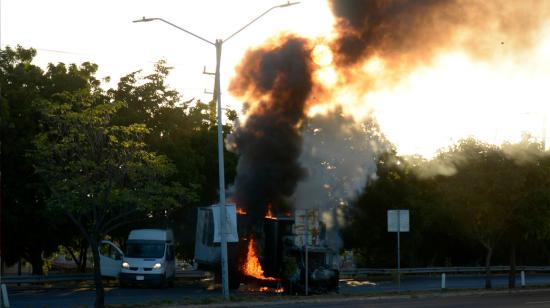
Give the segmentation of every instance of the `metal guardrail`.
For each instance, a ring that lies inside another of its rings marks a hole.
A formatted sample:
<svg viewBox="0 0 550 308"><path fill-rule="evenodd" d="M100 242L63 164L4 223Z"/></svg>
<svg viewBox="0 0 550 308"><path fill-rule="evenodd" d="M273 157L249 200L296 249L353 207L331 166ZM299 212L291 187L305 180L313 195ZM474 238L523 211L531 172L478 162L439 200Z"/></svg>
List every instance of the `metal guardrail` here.
<svg viewBox="0 0 550 308"><path fill-rule="evenodd" d="M446 273L481 273L486 271L486 267L428 267L424 268L401 268L400 273L419 274ZM354 269L350 269L340 270L340 275L349 276L373 274L391 274L397 271L395 268L358 268ZM546 272L550 271L550 266L516 266L516 271L537 272ZM491 266L491 272L505 272L510 271L510 266Z"/></svg>
<svg viewBox="0 0 550 308"><path fill-rule="evenodd" d="M80 274L63 274L41 275L4 275L0 278L1 282L6 284L23 283L42 283L51 282L72 281L93 280L93 274Z"/></svg>
<svg viewBox="0 0 550 308"><path fill-rule="evenodd" d="M70 281L82 281L93 280L93 274L88 274L77 273L75 274L62 274L40 275L4 275L0 278L0 282L5 284L30 283L40 283ZM403 268L399 271L404 274L440 274L444 273L448 274L453 273L483 273L487 269L484 267L427 267L425 268ZM340 275L344 277L351 277L359 275L370 275L391 274L396 272L396 268L357 268L355 269L345 269L340 271ZM212 273L207 271L195 270L177 270L176 274L176 278L186 279L201 279L211 277ZM550 272L550 266L517 266L516 269L519 273L521 271L530 272ZM510 266L491 266L491 272L506 272L510 270Z"/></svg>
<svg viewBox="0 0 550 308"><path fill-rule="evenodd" d="M0 277L0 282L7 284L16 284L20 283L24 284L29 283L46 283L51 282L74 281L90 281L94 279L93 274L72 273L74 274L61 274L39 275L4 275ZM189 279L199 279L208 278L212 276L212 272L197 270L190 270L186 271L180 270L176 270L176 278Z"/></svg>

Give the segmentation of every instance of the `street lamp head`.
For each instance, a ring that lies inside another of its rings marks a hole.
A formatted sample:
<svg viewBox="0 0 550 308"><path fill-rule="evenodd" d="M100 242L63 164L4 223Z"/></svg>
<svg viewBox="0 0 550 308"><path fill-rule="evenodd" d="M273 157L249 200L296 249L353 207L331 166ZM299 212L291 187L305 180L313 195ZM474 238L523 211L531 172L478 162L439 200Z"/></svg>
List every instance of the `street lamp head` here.
<svg viewBox="0 0 550 308"><path fill-rule="evenodd" d="M285 4L280 5L279 7L282 8L287 7L301 3L299 2L293 2L287 1L287 3Z"/></svg>
<svg viewBox="0 0 550 308"><path fill-rule="evenodd" d="M133 21L134 23L141 22L149 22L154 20L157 18L150 18L142 17L142 19L135 20Z"/></svg>

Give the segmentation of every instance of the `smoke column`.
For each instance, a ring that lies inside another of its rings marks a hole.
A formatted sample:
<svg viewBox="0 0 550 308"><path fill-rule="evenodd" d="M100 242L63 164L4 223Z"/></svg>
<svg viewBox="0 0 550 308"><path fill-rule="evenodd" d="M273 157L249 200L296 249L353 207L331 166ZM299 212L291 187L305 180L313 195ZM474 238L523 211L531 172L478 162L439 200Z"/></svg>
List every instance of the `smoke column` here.
<svg viewBox="0 0 550 308"><path fill-rule="evenodd" d="M249 216L255 221L266 214L266 205L271 203L275 212L281 212L289 210L288 198L292 195L299 180L305 178L305 172L298 162L302 145L302 139L300 135L300 126L305 116L305 103L311 92L313 84L312 77L312 63L309 54L309 43L304 39L293 36L278 37L269 45L248 52L237 70L237 78L230 83L230 92L248 100L248 117L245 124L237 129L230 139L240 156L238 164L233 197L238 205L247 209Z"/></svg>

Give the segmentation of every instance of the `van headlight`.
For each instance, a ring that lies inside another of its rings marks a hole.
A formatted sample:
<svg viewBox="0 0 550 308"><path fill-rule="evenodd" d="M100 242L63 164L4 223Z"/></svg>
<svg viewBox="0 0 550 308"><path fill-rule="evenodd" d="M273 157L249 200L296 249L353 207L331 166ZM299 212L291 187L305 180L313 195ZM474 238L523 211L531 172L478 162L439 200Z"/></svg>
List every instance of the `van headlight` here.
<svg viewBox="0 0 550 308"><path fill-rule="evenodd" d="M126 269L129 269L130 266L128 262L127 263L126 261L122 263L122 267Z"/></svg>
<svg viewBox="0 0 550 308"><path fill-rule="evenodd" d="M154 264L153 268L155 269L159 269L163 266L162 265L161 263L158 263Z"/></svg>

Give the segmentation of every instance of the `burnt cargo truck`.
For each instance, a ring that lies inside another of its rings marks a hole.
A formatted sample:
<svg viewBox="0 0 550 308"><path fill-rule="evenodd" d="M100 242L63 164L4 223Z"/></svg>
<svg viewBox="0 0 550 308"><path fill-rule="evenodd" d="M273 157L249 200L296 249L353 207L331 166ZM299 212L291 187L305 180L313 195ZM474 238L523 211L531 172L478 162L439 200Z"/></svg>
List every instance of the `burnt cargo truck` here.
<svg viewBox="0 0 550 308"><path fill-rule="evenodd" d="M319 218L319 211L314 209L306 210L297 210L287 215L274 216L269 213L260 221L251 222L246 212L233 206L227 206L228 213L233 213L234 221L230 218L227 220L235 231L228 238L228 259L229 281L230 288L236 289L241 282L269 286L290 293L305 293L307 283L309 293L321 293L338 291L339 272L338 268L339 262L338 252L326 245L326 228ZM220 274L220 250L218 226L220 214L218 205L198 208L195 250L195 259L200 269L208 269Z"/></svg>

